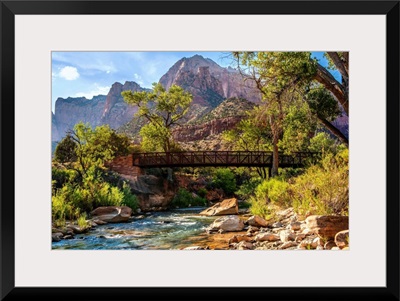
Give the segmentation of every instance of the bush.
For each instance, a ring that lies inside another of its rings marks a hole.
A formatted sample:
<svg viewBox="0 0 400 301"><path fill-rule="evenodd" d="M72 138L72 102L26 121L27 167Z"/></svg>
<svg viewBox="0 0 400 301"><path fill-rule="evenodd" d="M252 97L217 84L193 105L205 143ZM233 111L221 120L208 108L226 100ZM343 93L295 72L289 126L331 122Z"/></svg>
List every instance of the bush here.
<svg viewBox="0 0 400 301"><path fill-rule="evenodd" d="M313 214L329 215L333 214L348 215L349 191L349 187L348 150L346 149L335 155L331 154L325 155L320 165L315 165L306 170L304 174L295 179L295 183L292 185L293 199L293 207L300 215Z"/></svg>
<svg viewBox="0 0 400 301"><path fill-rule="evenodd" d="M222 188L227 195L232 195L236 190L236 184L235 175L230 169L226 168L218 168L214 173L211 185L215 188Z"/></svg>
<svg viewBox="0 0 400 301"><path fill-rule="evenodd" d="M171 203L171 206L176 207L181 207L200 206L205 206L207 205L207 201L203 198L192 193L183 188L180 188L177 193L174 197Z"/></svg>
<svg viewBox="0 0 400 301"><path fill-rule="evenodd" d="M53 189L59 189L63 187L66 183L69 183L74 181L76 177L76 172L70 170L54 167L52 167L52 173Z"/></svg>
<svg viewBox="0 0 400 301"><path fill-rule="evenodd" d="M132 194L130 189L128 185L125 182L122 189L123 197L122 205L130 207L133 211L136 211L139 207L139 203L136 195Z"/></svg>
<svg viewBox="0 0 400 301"><path fill-rule="evenodd" d="M256 215L261 217L267 220L271 218L272 214L272 212L270 208L269 208L266 200L255 198L257 197L251 196L250 199L250 212L252 215Z"/></svg>
<svg viewBox="0 0 400 301"><path fill-rule="evenodd" d="M206 197L208 190L202 187L198 189L197 192L197 193L200 197L205 198L205 195Z"/></svg>
<svg viewBox="0 0 400 301"><path fill-rule="evenodd" d="M248 199L250 195L254 194L256 188L261 182L262 181L260 177L252 177L247 181L243 183L235 193L237 196L243 199Z"/></svg>

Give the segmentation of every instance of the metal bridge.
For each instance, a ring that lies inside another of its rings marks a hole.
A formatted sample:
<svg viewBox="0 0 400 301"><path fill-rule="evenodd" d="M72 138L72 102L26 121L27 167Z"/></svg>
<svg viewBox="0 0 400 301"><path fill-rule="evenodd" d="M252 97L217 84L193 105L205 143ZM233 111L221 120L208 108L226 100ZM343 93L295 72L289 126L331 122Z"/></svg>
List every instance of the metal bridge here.
<svg viewBox="0 0 400 301"><path fill-rule="evenodd" d="M199 167L212 166L216 167L220 166L251 167L272 167L273 157L273 153L264 151L184 151L182 152L160 152L134 153L132 158L133 166L144 167ZM320 157L320 153L314 152L296 152L289 155L280 152L278 157L279 167L295 167L293 168L303 167L308 163L315 163Z"/></svg>

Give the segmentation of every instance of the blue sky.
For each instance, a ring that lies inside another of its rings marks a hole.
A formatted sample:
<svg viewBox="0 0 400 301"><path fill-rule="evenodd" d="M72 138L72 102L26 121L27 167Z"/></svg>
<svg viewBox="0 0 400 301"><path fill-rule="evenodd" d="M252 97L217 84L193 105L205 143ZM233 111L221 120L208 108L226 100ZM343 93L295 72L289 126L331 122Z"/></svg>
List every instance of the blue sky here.
<svg viewBox="0 0 400 301"><path fill-rule="evenodd" d="M52 52L52 111L54 112L55 101L59 97L79 97L84 96L89 99L100 94L106 95L114 82L136 81L142 87L150 88L152 83L158 81L168 70L175 62L184 57L189 57L198 54L211 59L223 67L232 66L232 60L229 56L229 52ZM312 54L319 59L323 65L327 64L320 51Z"/></svg>

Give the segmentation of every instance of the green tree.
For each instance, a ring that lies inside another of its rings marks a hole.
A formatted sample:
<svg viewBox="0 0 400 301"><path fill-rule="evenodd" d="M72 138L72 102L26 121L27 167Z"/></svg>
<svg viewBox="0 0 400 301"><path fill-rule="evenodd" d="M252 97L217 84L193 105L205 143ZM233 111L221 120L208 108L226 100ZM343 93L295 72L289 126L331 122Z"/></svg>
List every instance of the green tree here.
<svg viewBox="0 0 400 301"><path fill-rule="evenodd" d="M228 143L233 150L242 151L271 151L272 147L271 140L272 134L265 119L260 117L263 113L262 111L263 107L256 107L252 110L247 112L247 117L239 122L233 129L223 132L222 137L224 141ZM256 167L256 173L262 178L267 178L267 173L265 167Z"/></svg>
<svg viewBox="0 0 400 301"><path fill-rule="evenodd" d="M118 134L107 125L98 126L94 129L88 124L80 122L75 125L73 129L69 131L67 135L58 145L55 152L55 161L61 163L66 167L74 170L79 174L82 179L86 177L89 171L89 170L93 171L105 168L104 163L111 160L116 156L125 155L128 153L130 143L128 138L122 134Z"/></svg>
<svg viewBox="0 0 400 301"><path fill-rule="evenodd" d="M140 117L144 117L150 123L142 127L140 134L143 140L143 149L150 151L162 150L168 152L174 148L174 144L171 132L171 128L181 120L188 111L192 99L192 95L176 85L172 85L168 91L159 83L154 83L152 92L140 92L124 91L121 93L126 103L138 106L139 110L136 114Z"/></svg>
<svg viewBox="0 0 400 301"><path fill-rule="evenodd" d="M348 139L342 134L340 130L333 125L332 120L342 113L338 105L339 103L348 117L349 115L348 82L349 78L348 73L348 67L349 57L348 52L326 52L324 56L328 59L329 65L326 69L315 59L311 58L311 52L234 52L233 55L236 58L238 66L244 76L245 80L254 80L266 100L271 96L266 93L266 90L274 91L285 91L282 87L288 84L299 86L299 85L308 85L312 87L324 92L319 94L322 98L318 100L314 99L321 103L327 101L327 105L318 106L318 109L325 109L329 106L333 108L331 99L335 100L336 109L330 113L334 113L328 117L325 112L318 111L317 115L318 121L330 131L334 135L348 146ZM337 81L327 69L338 70L341 75L341 82ZM275 78L279 84L272 87L268 87ZM318 95L314 92L313 97ZM313 113L317 113L314 109Z"/></svg>

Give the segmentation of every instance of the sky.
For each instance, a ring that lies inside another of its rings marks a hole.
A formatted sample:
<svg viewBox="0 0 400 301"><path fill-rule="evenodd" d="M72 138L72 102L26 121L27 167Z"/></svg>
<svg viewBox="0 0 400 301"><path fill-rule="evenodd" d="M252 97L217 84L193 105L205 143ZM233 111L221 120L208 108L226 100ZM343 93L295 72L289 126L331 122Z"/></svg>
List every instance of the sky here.
<svg viewBox="0 0 400 301"><path fill-rule="evenodd" d="M64 52L52 51L52 111L54 112L55 103L58 97L64 98L71 97L85 97L89 100L94 96L107 94L112 84L116 82L134 81L144 88L151 88L152 83L156 82L179 60L184 57L190 57L196 54L201 55L206 58L210 58L222 67L234 66L232 60L229 56L230 52ZM326 65L326 61L323 56L323 52L315 52L311 54L318 59L322 65Z"/></svg>

